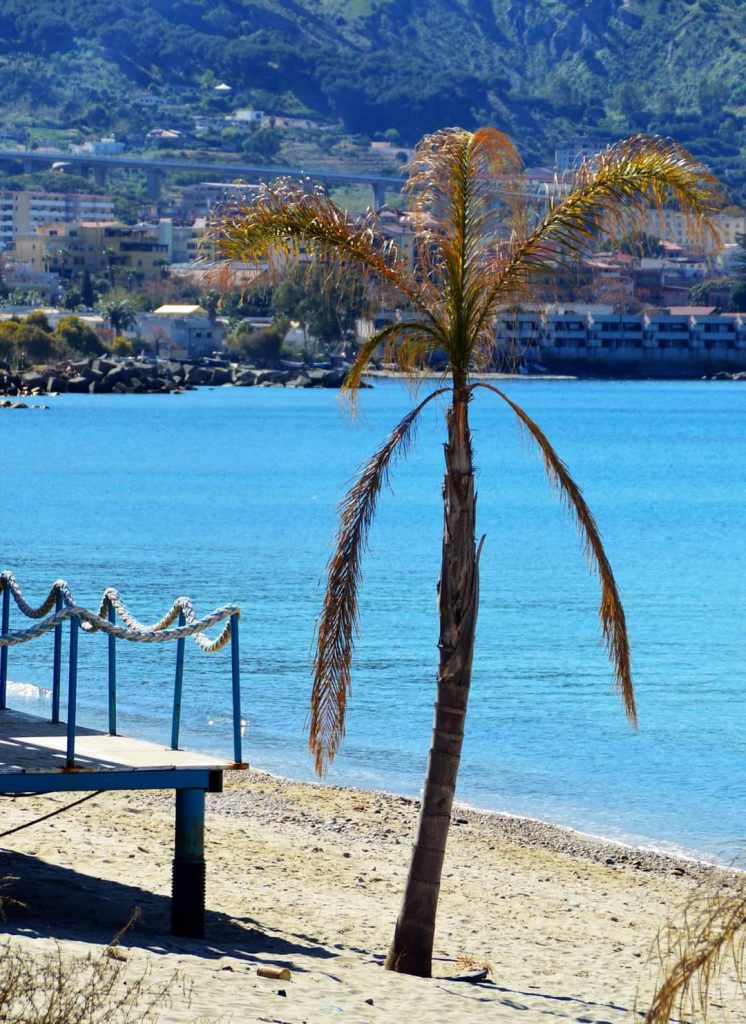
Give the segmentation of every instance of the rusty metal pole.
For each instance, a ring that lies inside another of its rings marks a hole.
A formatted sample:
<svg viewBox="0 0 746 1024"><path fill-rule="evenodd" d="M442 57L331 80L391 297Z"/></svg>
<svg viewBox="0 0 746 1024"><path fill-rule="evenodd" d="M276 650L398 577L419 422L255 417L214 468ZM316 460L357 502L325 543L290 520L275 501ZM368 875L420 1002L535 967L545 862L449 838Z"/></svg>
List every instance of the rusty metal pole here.
<svg viewBox="0 0 746 1024"><path fill-rule="evenodd" d="M175 843L172 881L171 934L192 938L204 938L205 894L204 829L205 817L205 789L176 789L175 829Z"/></svg>

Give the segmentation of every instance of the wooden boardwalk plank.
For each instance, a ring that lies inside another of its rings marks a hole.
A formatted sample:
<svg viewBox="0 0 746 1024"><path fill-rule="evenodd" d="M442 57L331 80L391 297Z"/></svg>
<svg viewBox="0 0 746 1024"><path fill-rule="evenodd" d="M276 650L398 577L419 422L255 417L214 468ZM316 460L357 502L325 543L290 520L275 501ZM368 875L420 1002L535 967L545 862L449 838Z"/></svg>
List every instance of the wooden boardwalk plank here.
<svg viewBox="0 0 746 1024"><path fill-rule="evenodd" d="M234 766L231 761L215 756L201 754L185 750L173 750L166 746L124 736L112 736L99 730L78 726L76 730L75 755L76 768L96 772L135 769L190 769L225 770ZM6 774L65 771L66 723L56 723L15 710L0 710L0 773ZM138 788L133 780L133 789Z"/></svg>

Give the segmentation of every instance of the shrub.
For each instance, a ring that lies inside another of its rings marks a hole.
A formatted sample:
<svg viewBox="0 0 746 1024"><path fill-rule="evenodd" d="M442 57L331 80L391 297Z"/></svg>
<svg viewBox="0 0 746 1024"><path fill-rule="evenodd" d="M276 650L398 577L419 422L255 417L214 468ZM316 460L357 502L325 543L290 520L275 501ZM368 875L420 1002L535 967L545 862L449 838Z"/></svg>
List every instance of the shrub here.
<svg viewBox="0 0 746 1024"><path fill-rule="evenodd" d="M227 339L226 345L230 352L241 358L261 366L274 366L278 361L284 339L284 332L277 324L250 332L240 331Z"/></svg>
<svg viewBox="0 0 746 1024"><path fill-rule="evenodd" d="M120 336L116 338L110 346L110 350L112 354L123 356L131 356L134 351L133 341Z"/></svg>

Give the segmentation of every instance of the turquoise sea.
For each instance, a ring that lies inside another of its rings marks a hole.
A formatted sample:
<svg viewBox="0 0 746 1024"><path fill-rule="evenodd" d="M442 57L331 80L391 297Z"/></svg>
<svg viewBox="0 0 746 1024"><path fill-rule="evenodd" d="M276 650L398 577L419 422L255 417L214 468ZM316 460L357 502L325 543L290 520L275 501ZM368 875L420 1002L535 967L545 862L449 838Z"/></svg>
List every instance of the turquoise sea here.
<svg viewBox="0 0 746 1024"><path fill-rule="evenodd" d="M722 382L597 382L517 380L505 388L542 425L582 486L601 527L628 613L640 716L638 734L625 721L599 637L596 581L588 575L574 528L546 484L540 462L519 434L510 409L486 393L473 404L480 532L486 533L473 684L458 797L473 805L551 820L610 837L744 864L746 843L746 385ZM48 400L49 411L0 412L2 447L2 566L14 570L29 600L39 601L55 577L67 578L78 601L95 608L105 587L112 584L141 621L156 620L177 594L190 594L201 611L233 600L242 606L241 647L246 754L253 765L291 777L312 778L305 733L314 627L335 526L335 507L357 468L410 406L411 396L399 382L383 382L362 395L358 420L351 423L334 391L224 388L171 396L62 396ZM393 472L393 490L383 495L367 558L347 736L328 781L418 794L427 755L437 657L436 583L440 550L443 408L437 400L424 414L413 454ZM168 742L174 650L125 645L120 660L120 730ZM189 643L185 673L183 742L197 748L229 754L229 655L207 656ZM44 705L51 675L51 639L10 651L10 677L43 689L12 692L15 706L33 711ZM101 725L105 718L105 640L82 636L79 721Z"/></svg>

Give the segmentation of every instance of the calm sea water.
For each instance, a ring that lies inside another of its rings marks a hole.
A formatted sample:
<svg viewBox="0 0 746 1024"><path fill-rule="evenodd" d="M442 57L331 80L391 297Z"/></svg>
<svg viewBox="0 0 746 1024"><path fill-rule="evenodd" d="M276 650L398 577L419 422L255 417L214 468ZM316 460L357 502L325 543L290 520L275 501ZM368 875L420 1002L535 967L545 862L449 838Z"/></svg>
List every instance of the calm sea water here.
<svg viewBox="0 0 746 1024"><path fill-rule="evenodd" d="M599 640L596 582L588 575L573 527L549 491L538 459L521 440L509 408L485 393L475 401L472 414L478 470L479 530L486 533L474 677L458 796L474 805L548 819L602 835L729 860L740 857L746 842L746 686L744 659L746 608L746 388L743 384L525 381L506 387L544 427L582 486L598 518L629 616L640 717L640 732L632 732L610 687L610 669ZM363 395L357 423L342 415L336 392L271 389L208 389L180 396L64 396L49 400L50 411L2 412L2 563L16 572L29 600L38 601L58 575L68 579L79 602L95 608L105 586L114 584L141 621L155 620L178 594L190 594L202 611L232 600L242 605L241 648L247 756L255 766L302 779L313 776L305 736L314 626L335 525L335 506L360 463L411 405L401 384L386 381ZM383 495L366 563L348 734L328 780L415 794L420 789L429 741L437 653L436 584L440 548L443 408L435 402L423 416L414 453L393 474L393 491ZM168 742L174 650L130 645L120 653L120 730ZM183 741L199 749L230 752L229 653L209 656L187 645ZM105 640L83 636L80 720L103 725L105 712ZM10 677L47 688L50 679L51 639L10 651ZM14 691L14 705L34 712L45 700Z"/></svg>

